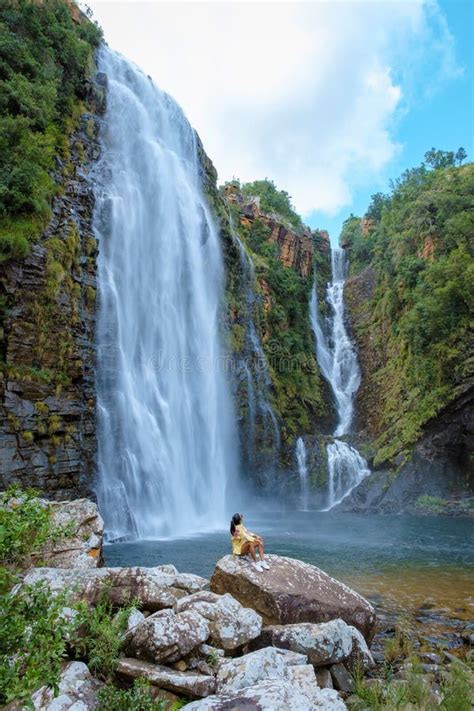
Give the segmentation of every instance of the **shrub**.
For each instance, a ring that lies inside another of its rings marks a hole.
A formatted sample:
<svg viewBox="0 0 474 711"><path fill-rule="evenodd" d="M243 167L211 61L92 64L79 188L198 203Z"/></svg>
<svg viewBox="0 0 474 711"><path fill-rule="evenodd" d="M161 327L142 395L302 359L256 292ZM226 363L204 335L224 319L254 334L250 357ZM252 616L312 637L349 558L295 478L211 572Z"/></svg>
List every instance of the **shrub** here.
<svg viewBox="0 0 474 711"><path fill-rule="evenodd" d="M131 611L139 605L139 601L131 601L129 605L115 613L111 604L106 598L108 593L105 591L102 597L94 608L90 608L85 604L78 604L79 614L77 623L81 630L80 637L73 642L73 646L76 653L87 658L90 670L103 680L110 681L114 676L124 634L127 627L127 621Z"/></svg>
<svg viewBox="0 0 474 711"><path fill-rule="evenodd" d="M61 616L61 610L66 603L66 595L51 596L49 588L41 583L30 586L25 586L17 591L2 592L0 599L0 704L6 704L13 700L29 701L32 692L45 684L56 690L58 685L62 661L66 656L66 640L71 631L72 624ZM4 590L12 580L3 568L3 577Z"/></svg>
<svg viewBox="0 0 474 711"><path fill-rule="evenodd" d="M174 709L180 708L180 704L173 704L171 707L167 702L159 700L155 700L150 696L149 689L149 685L145 680L139 679L134 682L133 688L126 690L121 690L109 684L99 692L99 703L97 711L130 711L171 711Z"/></svg>
<svg viewBox="0 0 474 711"><path fill-rule="evenodd" d="M12 566L18 566L23 559L34 554L48 541L56 541L70 534L70 528L53 525L51 507L41 502L38 498L38 492L32 489L23 490L16 486L12 486L0 494L0 564Z"/></svg>

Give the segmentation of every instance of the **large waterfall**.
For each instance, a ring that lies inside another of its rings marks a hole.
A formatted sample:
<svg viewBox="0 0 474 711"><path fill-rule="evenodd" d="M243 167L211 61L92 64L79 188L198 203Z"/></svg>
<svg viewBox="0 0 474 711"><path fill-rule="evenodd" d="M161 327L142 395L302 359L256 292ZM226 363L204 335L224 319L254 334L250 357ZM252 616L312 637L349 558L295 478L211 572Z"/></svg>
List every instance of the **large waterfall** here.
<svg viewBox="0 0 474 711"><path fill-rule="evenodd" d="M179 535L220 526L225 520L226 487L234 480L237 458L232 403L219 341L220 313L223 295L223 270L218 235L201 190L196 136L180 108L139 69L105 47L100 52L99 68L108 78L107 107L103 131L105 148L97 176L95 222L100 247L99 266L100 303L97 329L98 351L98 471L97 496L110 539L152 538Z"/></svg>
<svg viewBox="0 0 474 711"><path fill-rule="evenodd" d="M343 294L347 268L345 251L340 249L333 249L331 255L332 279L327 288L326 299L331 315L322 323L319 311L316 284L314 286L310 307L311 323L315 335L317 360L324 376L331 386L334 395L338 417L338 421L334 434L334 441L327 446L328 462L328 490L327 511L343 500L370 472L364 458L349 444L337 438L349 433L353 415L353 400L360 384L360 372L354 347L345 327Z"/></svg>

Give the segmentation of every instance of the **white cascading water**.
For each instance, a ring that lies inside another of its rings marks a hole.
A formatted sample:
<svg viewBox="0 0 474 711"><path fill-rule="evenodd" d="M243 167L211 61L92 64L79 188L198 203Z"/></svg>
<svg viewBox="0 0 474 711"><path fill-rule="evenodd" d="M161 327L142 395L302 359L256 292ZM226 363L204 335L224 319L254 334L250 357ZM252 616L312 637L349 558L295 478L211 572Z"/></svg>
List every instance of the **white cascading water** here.
<svg viewBox="0 0 474 711"><path fill-rule="evenodd" d="M308 510L308 503L309 485L308 478L307 457L305 444L303 438L299 437L296 443L296 455L300 484L301 508L304 512Z"/></svg>
<svg viewBox="0 0 474 711"><path fill-rule="evenodd" d="M354 447L337 438L349 433L354 409L353 400L360 384L360 373L356 352L345 327L343 294L347 268L346 257L344 249L333 249L331 254L332 280L327 286L326 299L331 314L323 325L319 313L316 285L314 285L310 307L311 324L315 335L317 359L323 375L329 383L334 395L338 417L338 422L333 435L335 440L327 446L328 462L328 497L326 510L329 510L341 502L370 472L367 463Z"/></svg>
<svg viewBox="0 0 474 711"><path fill-rule="evenodd" d="M196 136L179 106L131 63L105 47L100 52L99 68L108 78L107 107L103 128L104 156L97 170L95 228L100 241L99 272L100 299L97 329L98 355L98 468L97 497L110 540L175 536L222 526L226 520L226 488L235 480L237 456L233 409L219 338L220 311L223 297L223 267L218 234L201 190Z"/></svg>

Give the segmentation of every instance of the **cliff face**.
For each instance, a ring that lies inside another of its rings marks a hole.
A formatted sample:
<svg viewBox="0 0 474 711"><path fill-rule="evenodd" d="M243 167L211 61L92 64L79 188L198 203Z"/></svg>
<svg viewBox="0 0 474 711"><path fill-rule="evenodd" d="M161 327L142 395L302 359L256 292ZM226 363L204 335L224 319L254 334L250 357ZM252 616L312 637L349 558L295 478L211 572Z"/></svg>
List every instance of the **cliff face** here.
<svg viewBox="0 0 474 711"><path fill-rule="evenodd" d="M66 164L58 159L54 180L62 188L52 205L52 218L47 228L23 260L10 260L1 265L0 274L7 310L3 328L2 349L4 363L0 388L0 453L4 486L15 480L25 486L35 486L56 499L82 496L90 491L96 445L95 436L95 394L94 390L96 273L97 243L92 231L93 196L89 177L91 169L99 154L98 134L100 125L98 116L103 108L103 90L90 86L88 103L90 111L82 113L78 126L69 139L70 157Z"/></svg>
<svg viewBox="0 0 474 711"><path fill-rule="evenodd" d="M314 434L326 429L333 413L329 390L321 376L314 355L314 345L309 318L309 305L315 272L323 289L330 270L330 249L328 233L294 228L282 216L261 210L258 196L245 195L235 183L225 186L213 200L220 218L227 282L227 309L226 320L232 364L235 402L238 419L244 472L253 472L253 480L261 485L275 484L280 474L285 484L295 472L295 443L298 436ZM320 484L321 472L315 468L314 479Z"/></svg>
<svg viewBox="0 0 474 711"><path fill-rule="evenodd" d="M94 346L97 243L92 231L93 196L89 179L92 166L98 157L100 116L104 109L105 88L91 79L95 71L94 55L101 33L71 2L61 1L40 3L5 2L0 12L0 26L8 41L4 46L1 83L9 82L9 101L3 106L2 135L12 137L12 143L4 143L7 170L3 172L0 211L1 358L0 403L0 461L3 487L13 482L40 489L52 498L74 497L90 492L95 450ZM20 86L22 101L14 94ZM22 62L17 61L20 47Z"/></svg>
<svg viewBox="0 0 474 711"><path fill-rule="evenodd" d="M383 198L383 204L373 205L363 221L352 218L346 222L342 240L349 252L351 271L345 293L348 314L358 349L363 379L357 398L357 427L359 436L367 443L367 453L373 467L391 474L378 474L366 480L344 505L381 510L401 510L413 505L424 494L450 498L468 493L474 488L474 422L473 418L474 376L469 321L472 310L472 292L470 288L474 267L469 245L474 236L470 204L474 171L472 165L429 170L424 167L406 173L396 186L393 195Z"/></svg>

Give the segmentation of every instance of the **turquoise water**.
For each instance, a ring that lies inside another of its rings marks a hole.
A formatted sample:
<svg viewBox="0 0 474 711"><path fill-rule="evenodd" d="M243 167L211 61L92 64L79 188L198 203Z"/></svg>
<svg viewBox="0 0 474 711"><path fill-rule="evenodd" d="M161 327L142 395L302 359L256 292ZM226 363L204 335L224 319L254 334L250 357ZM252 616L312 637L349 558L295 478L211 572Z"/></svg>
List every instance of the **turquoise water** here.
<svg viewBox="0 0 474 711"><path fill-rule="evenodd" d="M332 575L349 577L377 573L382 574L401 569L434 569L443 570L474 569L474 519L439 517L389 516L320 513L316 512L268 512L245 516L246 527L264 536L267 552L294 557L319 566ZM217 559L231 551L228 531L222 531L185 538L112 544L105 547L106 565L135 565L152 566L173 562L179 570L210 577Z"/></svg>
<svg viewBox="0 0 474 711"><path fill-rule="evenodd" d="M461 518L338 514L300 511L248 514L245 519L246 527L264 536L267 552L294 557L315 565L350 585L371 600L380 611L398 614L412 612L427 604L440 610L451 619L474 620L474 520ZM231 551L228 531L222 531L185 538L106 545L104 552L106 564L110 566L154 566L172 562L180 571L211 577L217 559Z"/></svg>

